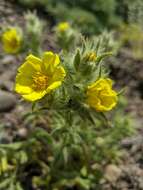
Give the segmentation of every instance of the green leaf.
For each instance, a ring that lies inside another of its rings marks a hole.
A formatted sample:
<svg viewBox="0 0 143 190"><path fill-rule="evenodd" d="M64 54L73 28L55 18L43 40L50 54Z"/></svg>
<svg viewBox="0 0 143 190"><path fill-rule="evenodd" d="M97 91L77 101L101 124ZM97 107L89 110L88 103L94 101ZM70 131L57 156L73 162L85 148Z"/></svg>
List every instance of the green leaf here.
<svg viewBox="0 0 143 190"><path fill-rule="evenodd" d="M52 138L50 134L45 130L41 128L37 128L33 133L32 136L33 136L37 139L41 140L47 143L52 144L53 140L52 142Z"/></svg>
<svg viewBox="0 0 143 190"><path fill-rule="evenodd" d="M28 161L28 157L25 151L21 151L19 152L20 156L20 160L21 164L26 163Z"/></svg>
<svg viewBox="0 0 143 190"><path fill-rule="evenodd" d="M3 189L7 189L8 186L11 182L11 178L8 178L2 181L0 181L0 189L2 190Z"/></svg>
<svg viewBox="0 0 143 190"><path fill-rule="evenodd" d="M113 55L113 53L111 52L107 52L105 53L101 54L103 55L98 56L96 61L98 62L96 63L100 63L100 61L106 57Z"/></svg>
<svg viewBox="0 0 143 190"><path fill-rule="evenodd" d="M101 42L101 38L99 38L98 42L97 40L96 50L96 54L98 54L98 52Z"/></svg>
<svg viewBox="0 0 143 190"><path fill-rule="evenodd" d="M15 142L17 143L5 144L0 144L0 148L5 149L11 149L16 150L20 149L23 145L23 142Z"/></svg>
<svg viewBox="0 0 143 190"><path fill-rule="evenodd" d="M126 87L122 88L118 93L118 96L123 95L121 94L125 93Z"/></svg>
<svg viewBox="0 0 143 190"><path fill-rule="evenodd" d="M69 148L65 147L63 149L63 155L65 163L69 162L68 161L68 149Z"/></svg>
<svg viewBox="0 0 143 190"><path fill-rule="evenodd" d="M1 168L3 172L7 171L8 167L8 164L7 157L5 156L1 158Z"/></svg>
<svg viewBox="0 0 143 190"><path fill-rule="evenodd" d="M81 171L80 171L82 176L85 177L87 176L87 169L84 165L84 167L82 167Z"/></svg>
<svg viewBox="0 0 143 190"><path fill-rule="evenodd" d="M36 102L33 102L32 105L32 112L34 112L36 106Z"/></svg>
<svg viewBox="0 0 143 190"><path fill-rule="evenodd" d="M78 185L82 188L86 190L89 190L90 188L90 181L87 179L85 179L78 177L75 179L77 185Z"/></svg>
<svg viewBox="0 0 143 190"><path fill-rule="evenodd" d="M78 48L74 59L74 66L77 71L79 70L79 66L81 61L80 52L80 50Z"/></svg>
<svg viewBox="0 0 143 190"><path fill-rule="evenodd" d="M16 189L14 190L23 190L23 189L18 181L16 184Z"/></svg>
<svg viewBox="0 0 143 190"><path fill-rule="evenodd" d="M18 142L7 144L0 144L0 149L8 149L15 150L15 151L28 146L34 143L35 143L36 140L34 138L30 138L30 139L26 141Z"/></svg>

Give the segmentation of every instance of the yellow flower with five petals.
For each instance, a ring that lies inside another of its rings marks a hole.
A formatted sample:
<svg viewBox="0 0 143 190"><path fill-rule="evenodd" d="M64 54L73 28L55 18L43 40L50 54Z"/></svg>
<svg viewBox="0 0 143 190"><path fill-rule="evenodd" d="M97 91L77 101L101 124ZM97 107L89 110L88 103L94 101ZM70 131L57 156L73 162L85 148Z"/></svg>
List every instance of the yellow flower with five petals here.
<svg viewBox="0 0 143 190"><path fill-rule="evenodd" d="M18 70L18 73L16 77L15 91L20 94L21 94L23 98L29 101L34 101L38 100L42 98L53 90L57 88L61 85L64 78L66 74L64 68L58 64L61 62L58 55L51 52L45 52L42 59L36 57L31 54L30 55L26 57L26 61L22 64Z"/></svg>
<svg viewBox="0 0 143 190"><path fill-rule="evenodd" d="M117 92L112 89L112 80L108 78L104 79L105 78L101 78L95 82L89 86L88 85L87 94L87 98L86 103L91 107L95 109L95 110L100 112L109 111L115 107L117 103L118 99Z"/></svg>
<svg viewBox="0 0 143 190"><path fill-rule="evenodd" d="M11 28L7 30L2 34L2 40L3 48L6 53L11 53L13 54L18 52L21 46L21 44L22 38L20 34L17 30L16 28Z"/></svg>

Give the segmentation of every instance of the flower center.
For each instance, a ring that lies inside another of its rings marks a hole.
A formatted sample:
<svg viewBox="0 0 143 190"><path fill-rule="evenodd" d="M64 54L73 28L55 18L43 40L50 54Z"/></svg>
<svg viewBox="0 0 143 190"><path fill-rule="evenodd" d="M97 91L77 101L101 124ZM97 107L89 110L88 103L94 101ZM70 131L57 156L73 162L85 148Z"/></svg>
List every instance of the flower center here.
<svg viewBox="0 0 143 190"><path fill-rule="evenodd" d="M47 88L48 84L48 77L45 75L39 72L38 72L32 77L33 79L33 83L32 87L35 91L39 91L44 90Z"/></svg>
<svg viewBox="0 0 143 190"><path fill-rule="evenodd" d="M10 46L13 48L16 48L18 46L18 42L16 38L12 38L10 42Z"/></svg>

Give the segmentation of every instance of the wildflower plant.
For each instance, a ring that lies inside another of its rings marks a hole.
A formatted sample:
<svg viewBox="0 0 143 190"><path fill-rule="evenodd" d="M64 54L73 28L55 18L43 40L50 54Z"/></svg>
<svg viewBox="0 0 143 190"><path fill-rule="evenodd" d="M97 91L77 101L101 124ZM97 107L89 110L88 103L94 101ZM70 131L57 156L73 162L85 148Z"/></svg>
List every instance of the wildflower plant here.
<svg viewBox="0 0 143 190"><path fill-rule="evenodd" d="M69 22L60 22L60 24L59 22L55 28L54 27L55 34L57 41L57 43L59 46L60 47L64 50L70 51L69 50L73 48L74 48L74 46L78 43L78 39L80 36L79 32L74 28L72 26Z"/></svg>
<svg viewBox="0 0 143 190"><path fill-rule="evenodd" d="M44 23L43 20L40 20L37 15L36 12L32 12L28 11L29 12L25 13L24 17L26 22L25 31L26 29L25 40L25 49L30 51L31 52L36 54L37 55L41 54L41 46L43 38L42 36L44 27ZM29 42L30 39L30 44Z"/></svg>
<svg viewBox="0 0 143 190"><path fill-rule="evenodd" d="M7 54L14 54L23 53L27 52L37 54L35 55L40 55L41 53L41 45L43 41L43 32L45 24L42 19L41 21L35 12L32 12L28 11L28 12L24 14L25 24L23 27L17 26L3 26L2 25L0 35L1 33L1 41L3 49L3 52ZM30 43L29 41L30 39Z"/></svg>
<svg viewBox="0 0 143 190"><path fill-rule="evenodd" d="M44 52L41 58L31 54L27 56L25 61L19 68L16 78L15 91L21 95L25 100L31 102L32 106L32 111L24 115L23 121L29 128L28 133L24 140L19 141L16 139L12 144L0 144L0 155L1 153L0 168L1 173L0 182L0 189L20 190L29 189L45 189L56 190L60 189L67 190L67 189L90 190L97 189L102 187L101 180L104 176L104 169L107 164L112 162L117 163L121 154L119 146L119 142L123 137L131 135L133 131L130 124L131 122L130 118L123 117L124 113L118 108L123 106L119 100L120 98L118 92L113 86L113 81L109 78L106 66L106 57L111 56L111 52L103 52L100 48L98 43L82 38L78 46L70 51L62 51L58 54L54 52ZM41 120L45 126L37 123ZM114 112L108 112L112 110L114 108Z"/></svg>

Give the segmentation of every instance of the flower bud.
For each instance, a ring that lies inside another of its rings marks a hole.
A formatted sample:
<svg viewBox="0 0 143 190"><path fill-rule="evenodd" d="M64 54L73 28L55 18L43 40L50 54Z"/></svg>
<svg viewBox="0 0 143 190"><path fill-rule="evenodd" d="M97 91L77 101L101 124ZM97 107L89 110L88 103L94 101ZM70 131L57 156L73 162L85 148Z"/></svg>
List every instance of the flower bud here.
<svg viewBox="0 0 143 190"><path fill-rule="evenodd" d="M95 52L91 52L87 54L86 54L84 58L86 61L93 62L96 60L97 56Z"/></svg>

